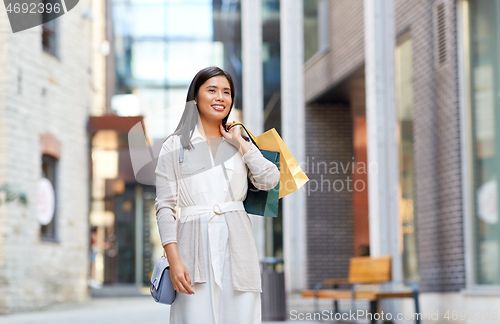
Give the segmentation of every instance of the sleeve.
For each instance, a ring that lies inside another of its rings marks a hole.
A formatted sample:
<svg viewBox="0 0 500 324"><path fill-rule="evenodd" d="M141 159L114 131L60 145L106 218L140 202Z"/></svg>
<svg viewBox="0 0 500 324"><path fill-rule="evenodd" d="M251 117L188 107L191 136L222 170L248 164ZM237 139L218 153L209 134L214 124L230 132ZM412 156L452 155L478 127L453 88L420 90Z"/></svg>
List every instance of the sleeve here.
<svg viewBox="0 0 500 324"><path fill-rule="evenodd" d="M177 182L177 177L174 168L173 140L171 136L163 144L158 158L158 162L155 170L156 178L156 197L155 202L156 218L162 244L164 246L169 243L177 242L177 233L175 221L176 213L177 193L178 189Z"/></svg>
<svg viewBox="0 0 500 324"><path fill-rule="evenodd" d="M265 158L257 147L251 142L249 144L251 149L245 153L242 157L248 168L248 176L257 189L262 190L270 190L274 188L278 183L280 179L280 172L277 166L272 162Z"/></svg>

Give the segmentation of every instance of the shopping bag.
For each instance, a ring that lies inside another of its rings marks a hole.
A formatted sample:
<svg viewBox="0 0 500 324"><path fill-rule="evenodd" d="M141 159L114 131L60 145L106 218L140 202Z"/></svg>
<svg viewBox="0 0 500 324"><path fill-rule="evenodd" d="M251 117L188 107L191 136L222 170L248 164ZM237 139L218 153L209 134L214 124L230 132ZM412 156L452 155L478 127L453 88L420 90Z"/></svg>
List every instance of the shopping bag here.
<svg viewBox="0 0 500 324"><path fill-rule="evenodd" d="M248 184L247 196L243 202L245 209L248 214L272 217L278 217L279 195L279 182L273 189L266 191L257 189L253 184L249 178L247 178ZM253 144L257 146L264 157L275 164L279 170L280 166L280 156L279 152L268 150L261 150L254 140L253 134L241 123L235 123L230 126L230 128L238 124L242 126L249 136L253 143Z"/></svg>
<svg viewBox="0 0 500 324"><path fill-rule="evenodd" d="M310 180L304 172L303 172L298 163L284 143L277 131L273 128L258 136L254 136L245 129L256 145L261 151L266 150L280 153L280 168L279 197L280 199L287 195L296 191ZM234 124L240 124L243 126L240 122Z"/></svg>
<svg viewBox="0 0 500 324"><path fill-rule="evenodd" d="M244 203L245 209L249 214L273 217L278 217L279 195L279 182L272 190L266 191L260 190L255 187L252 182L248 178L248 187L247 196L243 203ZM271 151L261 150L261 152L265 158L272 162L279 168L279 153Z"/></svg>

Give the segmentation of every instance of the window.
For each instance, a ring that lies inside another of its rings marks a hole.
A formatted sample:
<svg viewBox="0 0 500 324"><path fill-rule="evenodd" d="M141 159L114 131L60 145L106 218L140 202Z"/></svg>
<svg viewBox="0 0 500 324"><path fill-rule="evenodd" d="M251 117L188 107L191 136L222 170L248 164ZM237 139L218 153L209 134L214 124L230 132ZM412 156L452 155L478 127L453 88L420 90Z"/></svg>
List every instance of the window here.
<svg viewBox="0 0 500 324"><path fill-rule="evenodd" d="M416 222L414 216L414 200L415 196L414 187L414 167L413 148L414 144L413 133L413 63L412 41L409 32L400 38L397 43L395 55L396 67L395 66L396 80L396 103L398 115L399 141L400 198L401 235L403 238L402 258L403 262L403 273L404 279L418 281L418 265L416 231Z"/></svg>
<svg viewBox="0 0 500 324"><path fill-rule="evenodd" d="M470 97L469 99L471 132L469 136L471 143L471 181L472 223L473 261L474 265L475 283L479 285L500 285L500 229L498 211L498 206L500 199L499 192L497 188L500 178L500 44L500 2L493 0L469 0L468 5L469 10L468 23L469 27L468 62L469 71L468 80Z"/></svg>
<svg viewBox="0 0 500 324"><path fill-rule="evenodd" d="M42 177L47 178L51 182L54 189L55 199L55 208L54 215L51 221L46 225L41 225L41 240L56 241L57 239L57 228L56 230L57 222L57 217L58 213L57 209L58 203L58 197L57 174L57 159L53 156L46 154L42 154Z"/></svg>
<svg viewBox="0 0 500 324"><path fill-rule="evenodd" d="M55 56L59 55L57 52L58 34L58 19L54 19L62 14L61 12L57 13L53 10L55 4L61 5L60 1L56 0L43 0L44 8L51 8L51 10L45 10L42 14L42 42L44 51L48 52Z"/></svg>
<svg viewBox="0 0 500 324"><path fill-rule="evenodd" d="M329 46L329 0L304 0L303 4L304 20L304 62L306 62L317 53L326 51Z"/></svg>

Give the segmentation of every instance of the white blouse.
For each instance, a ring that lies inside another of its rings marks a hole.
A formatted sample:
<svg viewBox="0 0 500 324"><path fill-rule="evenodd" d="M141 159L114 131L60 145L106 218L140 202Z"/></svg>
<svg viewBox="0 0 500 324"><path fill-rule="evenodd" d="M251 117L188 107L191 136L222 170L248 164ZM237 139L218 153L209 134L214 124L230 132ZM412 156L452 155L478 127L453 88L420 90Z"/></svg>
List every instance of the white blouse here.
<svg viewBox="0 0 500 324"><path fill-rule="evenodd" d="M199 132L196 126L190 139L195 149L184 149L184 162L179 164L180 136L169 136L162 146L156 169L156 200L155 205L157 222L163 247L168 243L177 242L178 254L188 271L191 279L191 285L207 282L204 264L203 243L201 232L200 216L210 214L208 226L209 243L216 284L220 286L224 258L222 246L227 243L229 247L233 288L240 291L262 292L259 261L251 221L243 206L248 188L247 176L259 190L270 190L278 184L280 176L277 166L265 158L260 151L253 143L249 143L251 149L243 155L236 147L222 137L214 158L206 140ZM224 230L223 226L227 226L229 237L227 242L219 242L217 234ZM178 187L180 187L179 198L179 213L176 213ZM221 167L225 165L226 175Z"/></svg>

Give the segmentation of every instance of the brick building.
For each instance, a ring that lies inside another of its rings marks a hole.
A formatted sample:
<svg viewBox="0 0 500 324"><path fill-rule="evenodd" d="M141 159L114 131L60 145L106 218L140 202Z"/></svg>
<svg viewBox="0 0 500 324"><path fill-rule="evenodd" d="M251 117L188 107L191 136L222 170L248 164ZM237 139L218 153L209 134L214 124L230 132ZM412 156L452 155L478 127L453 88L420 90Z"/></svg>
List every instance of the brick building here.
<svg viewBox="0 0 500 324"><path fill-rule="evenodd" d="M0 17L0 62L1 66L0 127L0 184L9 186L13 193L26 195L28 202L26 206L14 201L5 203L3 198L0 207L0 314L32 310L55 303L85 300L89 296L87 282L89 263L89 148L86 126L89 113L103 108L103 79L101 44L102 2L80 2L63 16L38 26L13 34L5 10Z"/></svg>
<svg viewBox="0 0 500 324"><path fill-rule="evenodd" d="M492 311L500 309L500 241L497 205L500 199L496 189L498 174L499 113L499 67L500 3L496 1L466 0L398 0L387 2L392 4L392 31L394 39L377 39L365 34L367 21L373 26L374 21L362 0L318 1L318 7L308 16L308 6L304 6L305 27L304 42L313 43L313 51L305 51L304 76L307 174L310 179L307 198L307 289L323 278L342 278L347 276L349 258L353 256L380 255L384 248L373 251L375 237L369 238L381 226L390 227L389 223L376 223L370 215L371 210L368 188L379 191L377 205L392 204L391 197L397 200L396 218L381 218L398 224L395 234L399 246L386 248L393 257L393 277L418 281L421 291L421 308L424 313L460 310ZM368 146L377 147L379 155L394 142L396 150L396 187L385 190L374 187L368 174L357 167L368 163ZM392 82L393 94L389 107L375 105L374 113L389 117L388 125L372 123L367 113L368 91L383 92ZM368 73L379 76L385 69L367 63L367 55L376 55L381 46L393 50L393 75L388 68L388 84L382 79L371 85L367 78ZM393 117L396 127L389 142L376 143L369 130L389 128ZM346 185L350 178L352 191ZM400 304L407 312L412 309ZM314 22L308 25L308 17Z"/></svg>

